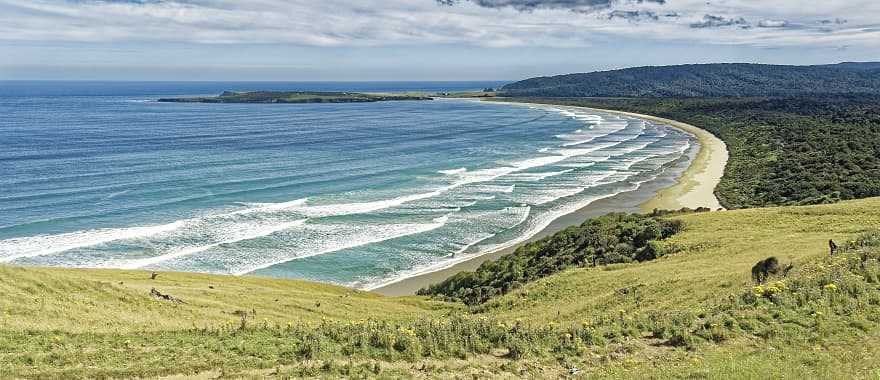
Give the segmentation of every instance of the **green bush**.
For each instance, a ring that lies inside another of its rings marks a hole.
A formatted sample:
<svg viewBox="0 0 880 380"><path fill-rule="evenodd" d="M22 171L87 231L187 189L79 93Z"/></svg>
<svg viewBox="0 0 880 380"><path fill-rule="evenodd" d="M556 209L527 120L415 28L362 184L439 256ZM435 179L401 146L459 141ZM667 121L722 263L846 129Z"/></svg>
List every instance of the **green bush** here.
<svg viewBox="0 0 880 380"><path fill-rule="evenodd" d="M569 268L652 260L664 254L666 250L657 242L682 230L682 223L677 220L668 220L635 214L610 214L585 221L582 225L570 227L551 236L522 246L513 253L483 264L474 272L461 272L442 282L421 290L418 294L435 296L449 300L461 301L470 305L480 304L496 296L504 294L525 284Z"/></svg>

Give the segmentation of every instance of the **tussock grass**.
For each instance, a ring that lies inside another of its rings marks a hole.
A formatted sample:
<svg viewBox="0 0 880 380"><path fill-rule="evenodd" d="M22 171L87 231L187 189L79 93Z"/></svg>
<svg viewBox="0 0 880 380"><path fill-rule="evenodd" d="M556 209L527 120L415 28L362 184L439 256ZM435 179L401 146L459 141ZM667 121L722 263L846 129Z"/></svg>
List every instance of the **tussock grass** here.
<svg viewBox="0 0 880 380"><path fill-rule="evenodd" d="M415 297L391 298L327 285L261 278L162 273L153 281L146 272L1 267L0 276L0 377L84 378L183 375L250 377L452 377L463 376L554 378L576 372L578 376L622 378L714 378L775 377L870 378L878 375L880 332L880 286L878 282L880 250L880 198L798 208L756 209L666 216L684 221L685 230L661 242L669 254L649 262L565 270L473 307ZM751 281L750 266L772 255L795 266L788 276L772 278L758 290ZM182 305L149 297L152 287L185 301ZM841 254L829 258L826 245L830 237L845 247Z"/></svg>
<svg viewBox="0 0 880 380"><path fill-rule="evenodd" d="M280 323L292 321L318 321L325 319L353 320L373 316L391 321L412 319L434 315L434 310L455 310L459 305L435 302L415 297L392 299L375 294L326 284L255 277L239 277L184 273L160 273L155 280L150 280L150 272L79 269L27 268L0 266L0 320L4 330L29 331L53 331L103 333L118 333L175 330L216 325L238 319L237 312L255 313L258 318ZM184 304L160 302L149 295L153 288L182 300Z"/></svg>

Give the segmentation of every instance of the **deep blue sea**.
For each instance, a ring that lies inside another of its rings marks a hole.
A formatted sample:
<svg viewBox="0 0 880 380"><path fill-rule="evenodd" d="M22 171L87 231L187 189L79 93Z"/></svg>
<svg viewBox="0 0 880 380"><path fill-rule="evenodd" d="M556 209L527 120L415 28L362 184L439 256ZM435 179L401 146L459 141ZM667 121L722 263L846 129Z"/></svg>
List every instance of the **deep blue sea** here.
<svg viewBox="0 0 880 380"><path fill-rule="evenodd" d="M369 289L393 280L431 270L528 239L555 219L600 199L635 189L691 155L697 147L693 137L676 129L636 119L560 107L511 105L463 100L408 101L355 104L195 104L154 102L162 96L217 94L225 90L461 91L502 85L494 82L362 82L358 83L208 82L0 82L0 262L24 265L147 269L259 275L317 280Z"/></svg>

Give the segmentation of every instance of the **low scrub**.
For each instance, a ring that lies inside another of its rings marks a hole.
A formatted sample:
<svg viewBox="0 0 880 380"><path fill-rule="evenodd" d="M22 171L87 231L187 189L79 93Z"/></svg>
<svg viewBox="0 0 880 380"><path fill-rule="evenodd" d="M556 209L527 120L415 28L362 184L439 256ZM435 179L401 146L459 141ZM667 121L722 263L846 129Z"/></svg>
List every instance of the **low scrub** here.
<svg viewBox="0 0 880 380"><path fill-rule="evenodd" d="M493 297L504 294L525 284L569 268L594 266L652 260L664 254L664 248L658 241L665 239L681 230L681 221L660 219L636 214L610 214L588 220L581 225L570 227L551 236L522 246L513 253L483 264L474 272L461 272L442 282L421 290L418 294L435 296L447 300L460 301L470 305L480 304Z"/></svg>

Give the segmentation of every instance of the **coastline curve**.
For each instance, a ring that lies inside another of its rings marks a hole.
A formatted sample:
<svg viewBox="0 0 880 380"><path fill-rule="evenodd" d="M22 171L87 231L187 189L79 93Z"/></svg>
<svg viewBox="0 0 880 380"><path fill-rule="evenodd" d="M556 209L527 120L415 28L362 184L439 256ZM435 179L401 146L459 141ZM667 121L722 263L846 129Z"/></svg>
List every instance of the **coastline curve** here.
<svg viewBox="0 0 880 380"><path fill-rule="evenodd" d="M677 210L685 207L693 209L704 207L714 210L724 209L714 192L724 172L728 158L727 146L718 137L703 129L686 123L654 116L622 111L585 107L522 102L492 101L499 103L533 106L550 106L554 108L607 113L633 117L667 125L694 136L699 144L699 150L696 155L676 179L672 185L658 189L651 198L638 202L638 211L647 212L657 209ZM480 255L451 265L440 267L436 270L417 274L378 286L369 290L380 294L392 296L412 295L424 286L441 281L458 272L475 270L482 263L510 253L525 243L550 235L570 225L582 222L586 218L609 212L616 211L612 199L603 199L606 203L602 205L590 205L585 208L559 218L537 234L515 245Z"/></svg>

